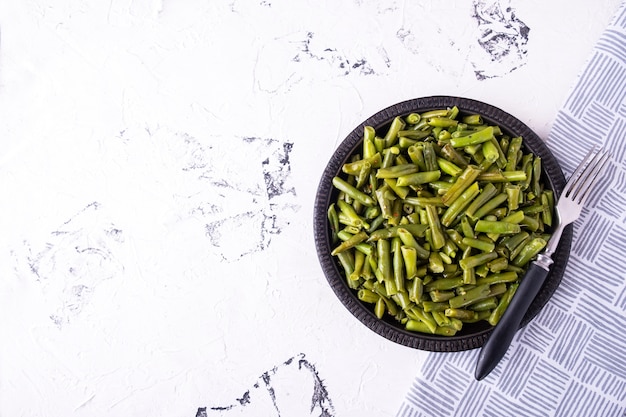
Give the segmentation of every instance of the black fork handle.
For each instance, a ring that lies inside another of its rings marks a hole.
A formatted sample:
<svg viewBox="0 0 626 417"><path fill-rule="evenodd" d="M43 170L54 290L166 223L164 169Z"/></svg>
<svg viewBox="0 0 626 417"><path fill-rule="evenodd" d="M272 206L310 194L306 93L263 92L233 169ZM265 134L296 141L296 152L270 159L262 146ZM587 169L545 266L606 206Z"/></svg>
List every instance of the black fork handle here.
<svg viewBox="0 0 626 417"><path fill-rule="evenodd" d="M483 346L480 353L475 372L475 378L480 381L485 377L495 368L507 351L514 336L519 328L522 321L530 305L540 290L546 278L549 271L543 267L533 262L529 267L510 303L500 320Z"/></svg>

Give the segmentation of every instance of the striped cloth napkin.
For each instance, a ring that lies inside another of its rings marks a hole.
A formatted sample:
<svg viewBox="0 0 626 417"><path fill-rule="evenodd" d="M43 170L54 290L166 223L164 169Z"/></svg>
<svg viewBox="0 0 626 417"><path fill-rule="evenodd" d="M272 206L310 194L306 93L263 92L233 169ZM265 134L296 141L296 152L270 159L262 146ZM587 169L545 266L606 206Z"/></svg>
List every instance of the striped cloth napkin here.
<svg viewBox="0 0 626 417"><path fill-rule="evenodd" d="M495 370L480 383L474 379L474 369L480 349L454 353L429 353L420 374L413 382L396 417L439 416L626 416L626 67L626 3L622 3L615 17L600 38L563 109L559 112L547 142L568 177L593 144L602 144L613 153L612 165L607 169L602 192L591 196L588 204L575 224L571 256L560 286L540 314L518 333L504 358Z"/></svg>

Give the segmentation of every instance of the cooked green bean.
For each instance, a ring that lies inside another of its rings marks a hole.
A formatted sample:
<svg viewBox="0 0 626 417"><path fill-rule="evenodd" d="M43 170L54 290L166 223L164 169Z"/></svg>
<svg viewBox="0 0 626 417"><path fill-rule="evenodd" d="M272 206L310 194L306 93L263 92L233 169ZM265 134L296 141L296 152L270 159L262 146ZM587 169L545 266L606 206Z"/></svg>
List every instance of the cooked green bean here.
<svg viewBox="0 0 626 417"><path fill-rule="evenodd" d="M381 168L377 170L376 175L377 178L397 178L401 176L415 173L419 171L419 167L415 164L411 163L409 164L396 165L386 168Z"/></svg>
<svg viewBox="0 0 626 417"><path fill-rule="evenodd" d="M495 326L499 321L502 315L508 306L520 283L514 282L516 283L511 284L500 299L498 306L494 309L492 311L488 319L489 324Z"/></svg>
<svg viewBox="0 0 626 417"><path fill-rule="evenodd" d="M478 220L475 225L474 230L477 232L487 233L506 234L513 234L521 232L521 228L518 224L501 221Z"/></svg>
<svg viewBox="0 0 626 417"><path fill-rule="evenodd" d="M479 250L483 252L491 252L495 249L495 245L492 241L475 238L463 237L462 242L466 245Z"/></svg>
<svg viewBox="0 0 626 417"><path fill-rule="evenodd" d="M520 267L525 265L533 258L545 247L547 243L544 239L538 237L533 239L524 246L514 260L513 265Z"/></svg>
<svg viewBox="0 0 626 417"><path fill-rule="evenodd" d="M409 232L404 226L399 226L397 230L397 235L401 240L404 245L411 248L415 251L416 256L422 259L428 259L431 252L418 243L414 235Z"/></svg>
<svg viewBox="0 0 626 417"><path fill-rule="evenodd" d="M334 177L332 181L334 186L348 195L355 200L360 201L363 205L367 206L371 206L375 204L374 200L370 196L359 190L341 178L339 177Z"/></svg>
<svg viewBox="0 0 626 417"><path fill-rule="evenodd" d="M459 176L451 187L446 192L442 197L443 202L449 207L467 188L471 186L479 175L481 171L478 167L472 165L468 165L463 172Z"/></svg>
<svg viewBox="0 0 626 417"><path fill-rule="evenodd" d="M441 177L441 171L437 170L435 171L428 171L418 172L401 176L397 178L397 186L408 186L426 184L431 182L436 181Z"/></svg>
<svg viewBox="0 0 626 417"><path fill-rule="evenodd" d="M542 180L542 159L525 151L522 137L509 137L497 126L488 124L480 115L459 113L459 109L455 107L396 117L384 128L377 131L371 126L364 127L362 145L341 167L341 171L332 181L338 196L328 207L329 238L333 245L331 252L344 272L347 286L355 292L358 299L369 305L377 318L389 316L409 330L444 336L454 335L466 325L480 321L496 324L530 263L545 246L553 223L554 194Z"/></svg>
<svg viewBox="0 0 626 417"><path fill-rule="evenodd" d="M456 296L449 300L449 304L451 308L458 308L466 306L474 303L484 299L490 296L490 287L487 283L482 285L479 285L469 290L464 294Z"/></svg>
<svg viewBox="0 0 626 417"><path fill-rule="evenodd" d="M494 135L494 128L490 126L483 129L465 136L463 136L456 138L452 138L450 142L453 147L457 148L469 146L483 143L489 141Z"/></svg>
<svg viewBox="0 0 626 417"><path fill-rule="evenodd" d="M398 138L398 132L402 130L405 126L405 122L399 117L395 117L392 122L389 129L384 137L385 145L388 148L394 145Z"/></svg>
<svg viewBox="0 0 626 417"><path fill-rule="evenodd" d="M449 226L459 217L461 213L472 201L475 197L479 194L480 190L477 182L473 182L459 197L457 197L454 201L448 208L441 218L441 223L445 226Z"/></svg>

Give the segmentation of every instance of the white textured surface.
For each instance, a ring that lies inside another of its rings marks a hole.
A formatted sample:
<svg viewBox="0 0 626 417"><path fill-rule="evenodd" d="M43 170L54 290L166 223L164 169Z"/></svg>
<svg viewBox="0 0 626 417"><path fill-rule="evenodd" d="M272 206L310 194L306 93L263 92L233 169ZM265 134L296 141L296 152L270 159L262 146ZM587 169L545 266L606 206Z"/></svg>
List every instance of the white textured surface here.
<svg viewBox="0 0 626 417"><path fill-rule="evenodd" d="M490 102L517 116L545 138L592 47L619 4L617 0L594 2L469 2L285 1L178 1L134 0L44 2L0 0L0 391L0 416L194 416L198 407L226 406L252 388L263 374L303 353L323 381L335 416L394 416L426 354L389 343L354 321L326 285L313 247L311 219L317 181L333 149L356 124L376 111L403 99L436 94L460 95ZM493 60L477 42L483 36L473 10L491 6L509 7L530 30L518 59ZM308 393L296 390L297 376L279 384L296 405ZM258 398L258 411L268 405ZM291 415L286 404L281 415Z"/></svg>

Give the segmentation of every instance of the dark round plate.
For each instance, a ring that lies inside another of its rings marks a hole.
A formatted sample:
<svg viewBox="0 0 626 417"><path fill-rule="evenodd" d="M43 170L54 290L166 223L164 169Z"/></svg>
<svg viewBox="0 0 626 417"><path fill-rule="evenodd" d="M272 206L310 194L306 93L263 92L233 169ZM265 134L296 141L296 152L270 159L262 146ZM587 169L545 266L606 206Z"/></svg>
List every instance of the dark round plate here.
<svg viewBox="0 0 626 417"><path fill-rule="evenodd" d="M332 178L337 175L341 175L341 167L355 151L359 150L362 142L364 126L372 126L378 132L385 132L395 116L405 116L413 112L419 113L431 110L457 106L462 114L480 114L487 123L497 125L509 136L523 136L525 149L542 158L544 186L553 190L557 199L565 184L565 178L556 159L544 142L527 126L515 117L494 106L472 99L448 96L433 96L409 100L393 105L378 112L364 121L347 136L334 153L323 173L317 191L314 210L314 236L318 257L327 280L336 295L346 308L362 323L376 333L396 343L421 350L450 352L472 349L482 346L493 328L486 322L464 325L463 329L452 337L423 334L407 331L391 317L379 319L375 316L372 307L358 300L356 293L348 287L337 259L331 255L331 233L327 218L327 211L331 201L336 201L337 191L332 185ZM564 230L558 249L553 257L554 263L542 288L530 307L522 322L522 327L535 317L551 297L560 283L568 260L572 239L573 229L571 225Z"/></svg>

